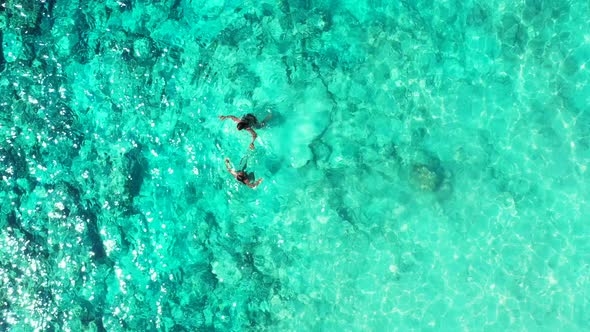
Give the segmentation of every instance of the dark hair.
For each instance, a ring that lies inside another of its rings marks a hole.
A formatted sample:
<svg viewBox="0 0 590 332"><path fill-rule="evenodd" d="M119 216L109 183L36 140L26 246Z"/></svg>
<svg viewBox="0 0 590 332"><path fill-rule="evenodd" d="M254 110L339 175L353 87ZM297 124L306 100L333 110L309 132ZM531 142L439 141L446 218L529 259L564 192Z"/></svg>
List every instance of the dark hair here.
<svg viewBox="0 0 590 332"><path fill-rule="evenodd" d="M245 180L247 180L247 177L245 173L243 172L238 172L236 176L236 179L241 182L244 183L245 183Z"/></svg>
<svg viewBox="0 0 590 332"><path fill-rule="evenodd" d="M241 130L248 127L248 123L244 121L240 121L237 125L237 129L240 130Z"/></svg>

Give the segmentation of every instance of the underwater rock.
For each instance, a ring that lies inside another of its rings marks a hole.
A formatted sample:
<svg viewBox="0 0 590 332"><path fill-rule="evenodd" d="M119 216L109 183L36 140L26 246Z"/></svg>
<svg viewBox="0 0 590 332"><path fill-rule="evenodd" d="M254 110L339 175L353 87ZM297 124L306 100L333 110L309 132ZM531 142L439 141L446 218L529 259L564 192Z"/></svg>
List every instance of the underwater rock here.
<svg viewBox="0 0 590 332"><path fill-rule="evenodd" d="M253 257L253 265L260 273L268 275L272 275L275 270L275 266L274 262L272 258L272 248L267 245L259 245L256 246L252 255Z"/></svg>
<svg viewBox="0 0 590 332"><path fill-rule="evenodd" d="M433 192L437 190L442 182L444 177L442 173L438 170L432 167L422 164L416 164L412 166L410 177L411 183L417 188L422 191Z"/></svg>
<svg viewBox="0 0 590 332"><path fill-rule="evenodd" d="M327 163L332 153L332 147L320 139L316 139L310 146L313 156L313 158L314 162L319 163Z"/></svg>
<svg viewBox="0 0 590 332"><path fill-rule="evenodd" d="M233 83L237 87L245 94L251 94L256 88L260 86L261 80L259 76L249 68L246 64L242 63L238 63L232 67L228 77Z"/></svg>
<svg viewBox="0 0 590 332"><path fill-rule="evenodd" d="M243 21L237 21L237 23L231 25L220 32L219 42L223 45L239 48L241 43L249 40L255 33L252 27Z"/></svg>
<svg viewBox="0 0 590 332"><path fill-rule="evenodd" d="M445 191L450 191L450 173L443 168L440 159L432 153L426 150L420 149L415 146L407 146L396 149L400 163L403 165L401 177L406 177L412 187L418 190L428 192L436 192L440 190L443 185L446 187Z"/></svg>
<svg viewBox="0 0 590 332"><path fill-rule="evenodd" d="M136 147L125 154L126 162L126 168L128 172L127 180L125 186L127 192L128 192L130 200L134 198L139 195L145 177L148 173L148 162L147 158L143 155L141 147Z"/></svg>
<svg viewBox="0 0 590 332"><path fill-rule="evenodd" d="M54 37L56 54L61 57L69 56L73 48L78 44L79 38L78 34L76 30L76 22L71 18L67 17L63 17L55 20L51 32L52 36Z"/></svg>
<svg viewBox="0 0 590 332"><path fill-rule="evenodd" d="M156 29L152 30L150 36L156 44L163 48L169 48L176 47L182 49L186 43L185 36L191 35L186 26L185 26L176 21L168 20L161 24Z"/></svg>
<svg viewBox="0 0 590 332"><path fill-rule="evenodd" d="M112 260L107 256L106 249L104 245L103 240L100 234L100 230L98 226L98 218L96 212L97 208L94 206L93 208L81 211L79 216L86 222L87 233L86 236L86 244L90 247L92 254L93 252L92 259L97 263L103 263L112 266L113 264Z"/></svg>
<svg viewBox="0 0 590 332"><path fill-rule="evenodd" d="M296 27L298 32L304 36L308 36L313 38L320 37L322 33L330 30L333 24L332 20L332 16L327 12L317 9L310 11L300 12L299 11L300 15L295 15L294 19L297 23Z"/></svg>
<svg viewBox="0 0 590 332"><path fill-rule="evenodd" d="M311 160L313 156L310 148L302 145L296 145L291 150L292 155L289 159L290 161L290 165L294 168L300 168L304 166Z"/></svg>
<svg viewBox="0 0 590 332"><path fill-rule="evenodd" d="M330 112L332 108L332 103L328 95L324 86L317 79L314 83L310 82L305 91L301 96L301 100L306 100L294 106L293 112L289 115L285 124L290 129L282 132L285 142L289 142L288 144L289 148L283 151L287 153L285 157L289 159L292 167L297 168L304 166L309 161L313 159L313 154L310 145L326 131L330 121Z"/></svg>
<svg viewBox="0 0 590 332"><path fill-rule="evenodd" d="M0 34L1 36L1 32L6 30L8 22L8 20L6 16L2 15L0 15Z"/></svg>
<svg viewBox="0 0 590 332"><path fill-rule="evenodd" d="M3 72L6 66L6 61L4 57L3 37L3 35L2 30L0 30L0 72Z"/></svg>
<svg viewBox="0 0 590 332"><path fill-rule="evenodd" d="M22 148L18 147L12 147L6 148L2 146L0 149L0 160L5 168L6 170L10 170L9 174L9 178L18 179L22 178L26 178L29 174L26 156L26 152Z"/></svg>
<svg viewBox="0 0 590 332"><path fill-rule="evenodd" d="M2 56L4 60L9 63L15 62L18 59L23 55L23 43L20 35L10 31L4 33L2 39Z"/></svg>
<svg viewBox="0 0 590 332"><path fill-rule="evenodd" d="M92 32L96 25L96 22L93 17L85 15L79 12L75 17L75 32L78 36L71 40L77 42L72 47L72 58L77 62L81 64L87 64L95 55L95 50L97 46L96 35Z"/></svg>
<svg viewBox="0 0 590 332"><path fill-rule="evenodd" d="M283 160L281 159L279 159L267 158L265 162L266 169L274 175L275 174L280 170L281 170L283 164Z"/></svg>
<svg viewBox="0 0 590 332"><path fill-rule="evenodd" d="M241 278L242 278L242 274L233 258L227 253L222 253L220 259L216 260L211 264L212 268L212 272L217 278L221 282L227 283L229 285L237 285Z"/></svg>
<svg viewBox="0 0 590 332"><path fill-rule="evenodd" d="M149 60L153 58L154 48L154 42L149 38L144 37L136 39L133 43L133 55L138 61L143 62Z"/></svg>
<svg viewBox="0 0 590 332"><path fill-rule="evenodd" d="M327 11L316 9L312 15L307 20L308 24L312 26L316 31L325 32L329 31L332 28L333 20L331 13Z"/></svg>
<svg viewBox="0 0 590 332"><path fill-rule="evenodd" d="M23 0L19 1L6 1L1 5L8 15L8 25L14 27L18 27L24 30L35 29L43 8L44 1L34 0Z"/></svg>

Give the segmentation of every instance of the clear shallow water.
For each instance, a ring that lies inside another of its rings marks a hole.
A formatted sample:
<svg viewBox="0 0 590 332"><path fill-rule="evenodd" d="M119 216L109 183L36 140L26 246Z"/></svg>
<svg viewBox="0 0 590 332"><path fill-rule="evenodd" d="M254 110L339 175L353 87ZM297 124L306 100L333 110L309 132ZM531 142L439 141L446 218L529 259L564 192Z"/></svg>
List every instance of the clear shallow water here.
<svg viewBox="0 0 590 332"><path fill-rule="evenodd" d="M590 38L587 2L507 1L417 2L271 2L205 1L147 2L12 1L0 8L3 53L0 63L0 172L0 281L1 328L16 331L44 330L99 331L393 331L398 330L587 331L590 287L588 204ZM255 151L248 151L249 136L216 119L219 114L241 115L250 112L262 118L270 111L274 118L259 134ZM223 157L231 158L236 167L247 154L249 169L265 180L255 191L237 184L224 169Z"/></svg>

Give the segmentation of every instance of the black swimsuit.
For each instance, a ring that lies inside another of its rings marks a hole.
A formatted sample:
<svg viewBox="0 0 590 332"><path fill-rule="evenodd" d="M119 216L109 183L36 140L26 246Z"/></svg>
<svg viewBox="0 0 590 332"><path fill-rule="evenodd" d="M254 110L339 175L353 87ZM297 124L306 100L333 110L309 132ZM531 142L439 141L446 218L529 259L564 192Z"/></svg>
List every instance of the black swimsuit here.
<svg viewBox="0 0 590 332"><path fill-rule="evenodd" d="M236 180L245 184L247 184L246 181L253 181L254 179L254 173L250 172L240 171L236 177Z"/></svg>
<svg viewBox="0 0 590 332"><path fill-rule="evenodd" d="M247 174L243 172L241 172L237 174L236 179L236 180L245 184L247 183L245 182L248 178Z"/></svg>

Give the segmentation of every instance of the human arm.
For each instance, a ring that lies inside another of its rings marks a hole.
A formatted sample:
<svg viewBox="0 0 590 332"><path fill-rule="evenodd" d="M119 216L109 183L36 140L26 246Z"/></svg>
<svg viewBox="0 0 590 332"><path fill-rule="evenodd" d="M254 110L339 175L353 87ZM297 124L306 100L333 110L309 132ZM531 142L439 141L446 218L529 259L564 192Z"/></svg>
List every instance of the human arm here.
<svg viewBox="0 0 590 332"><path fill-rule="evenodd" d="M253 189L259 185L263 180L261 177L260 179L259 179L254 183L253 184L248 181L245 184L249 187Z"/></svg>
<svg viewBox="0 0 590 332"><path fill-rule="evenodd" d="M249 149L254 149L254 141L256 140L257 136L256 132L253 129L249 128L247 130L252 136L252 141L249 147L251 148Z"/></svg>
<svg viewBox="0 0 590 332"><path fill-rule="evenodd" d="M230 174L232 174L232 176L236 177L237 175L237 173L232 169L230 165L230 161L229 158L225 158L225 164L227 169Z"/></svg>
<svg viewBox="0 0 590 332"><path fill-rule="evenodd" d="M239 121L241 120L236 117L232 115L225 116L221 115L223 116L219 116L220 121L221 120L225 120L229 118L230 119L237 123L241 122Z"/></svg>

